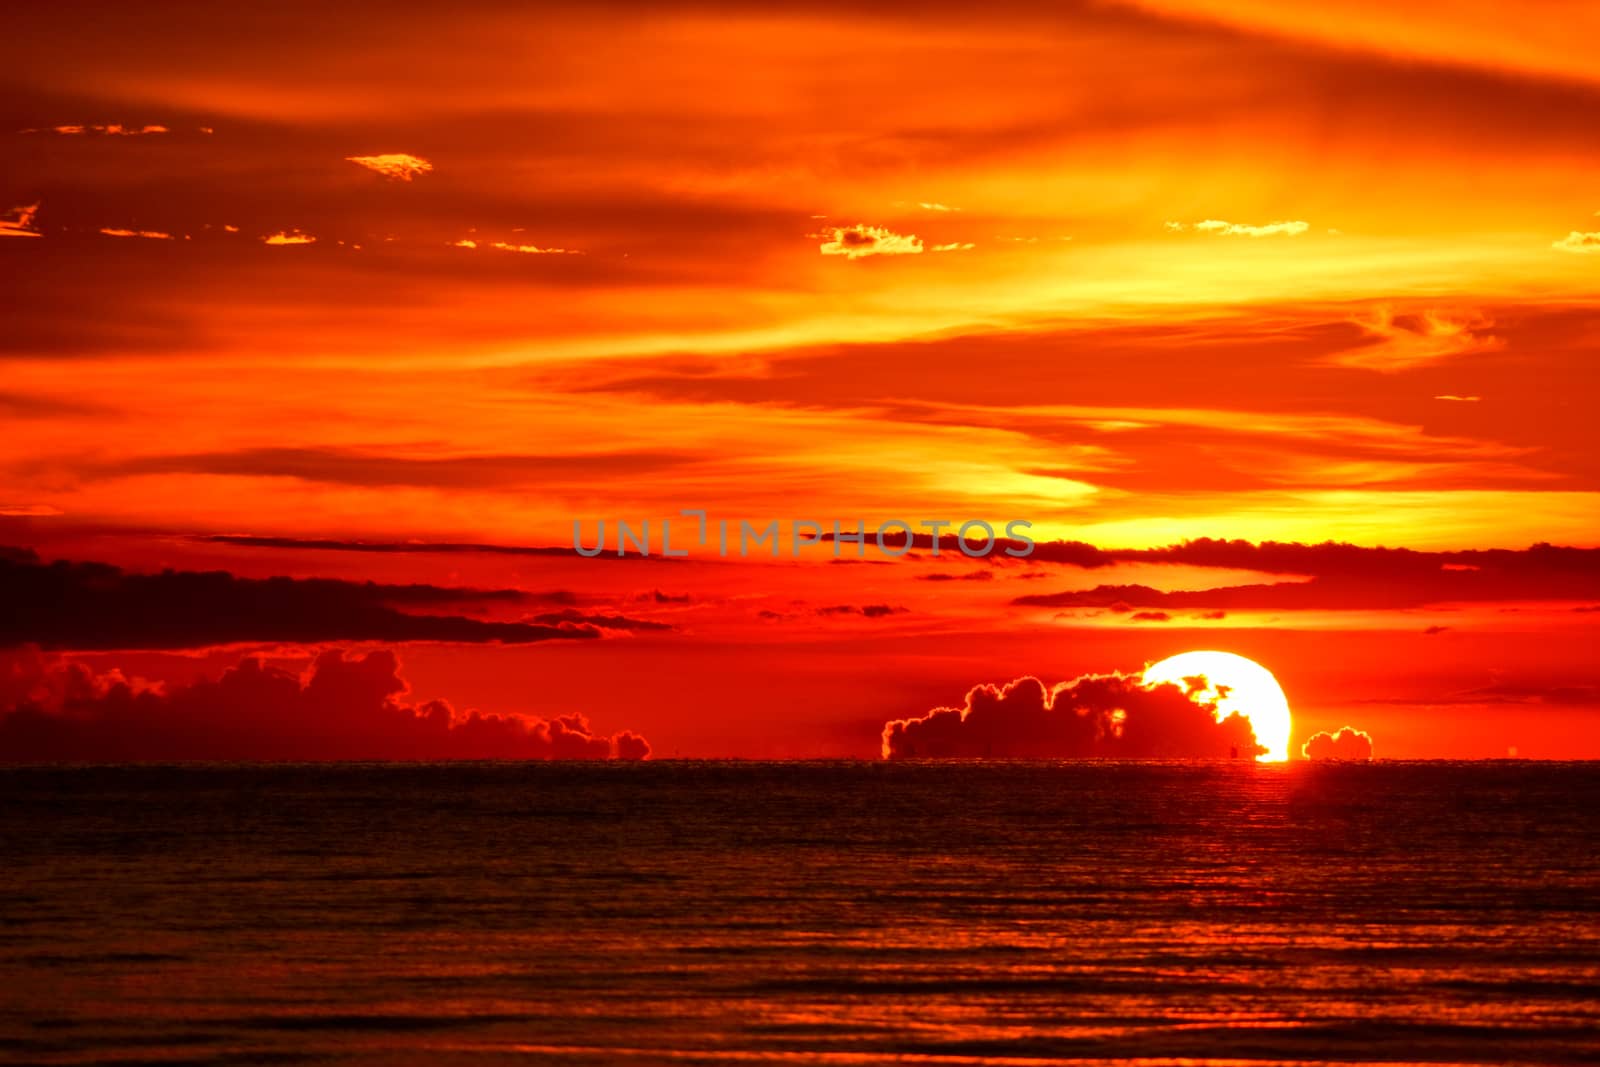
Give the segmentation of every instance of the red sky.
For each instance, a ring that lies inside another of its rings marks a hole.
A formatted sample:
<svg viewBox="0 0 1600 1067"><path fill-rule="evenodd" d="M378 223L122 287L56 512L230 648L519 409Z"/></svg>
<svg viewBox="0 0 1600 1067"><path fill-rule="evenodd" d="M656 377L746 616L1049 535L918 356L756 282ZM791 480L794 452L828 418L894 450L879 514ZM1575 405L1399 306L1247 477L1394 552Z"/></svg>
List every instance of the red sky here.
<svg viewBox="0 0 1600 1067"><path fill-rule="evenodd" d="M1594 549L1600 485L1593 426L1600 243L1594 5L1189 2L963 5L729 3L279 5L249 12L192 3L34 5L6 16L16 52L0 80L0 302L0 544L113 566L505 591L498 598L391 592L382 609L592 634L531 641L532 631L382 618L353 588L267 616L258 590L230 586L205 604L225 622L138 615L139 595L199 610L163 586L116 602L134 623L27 602L10 643L170 687L219 674L248 653L298 673L326 648L396 651L409 702L544 718L581 713L601 735L642 732L659 756L875 755L882 723L959 703L973 684L1129 670L1187 648L1221 648L1259 659L1286 687L1300 738L1348 723L1372 732L1380 756L1600 756L1600 674L1594 667L1600 557L1452 554L1546 543ZM824 549L797 560L612 561L419 545L567 546L573 519L657 519L697 507L731 520L1028 519L1036 538L1139 551L1199 538L1417 548L1401 566L1377 552L973 562L921 554L890 564L831 565ZM1162 596L1293 581L1307 589Z"/></svg>

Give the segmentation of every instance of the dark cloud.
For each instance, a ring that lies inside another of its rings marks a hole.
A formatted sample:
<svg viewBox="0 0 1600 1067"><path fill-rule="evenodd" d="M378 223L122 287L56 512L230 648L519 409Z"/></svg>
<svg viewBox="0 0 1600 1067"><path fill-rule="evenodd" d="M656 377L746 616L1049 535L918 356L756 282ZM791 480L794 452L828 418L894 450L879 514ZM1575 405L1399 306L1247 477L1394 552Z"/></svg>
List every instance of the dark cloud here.
<svg viewBox="0 0 1600 1067"><path fill-rule="evenodd" d="M905 613L909 610L902 606L892 606L885 604L857 605L833 605L816 608L816 614L823 616L859 615L869 618L880 618L895 614Z"/></svg>
<svg viewBox="0 0 1600 1067"><path fill-rule="evenodd" d="M572 624L597 627L602 629L626 631L670 631L676 628L669 624L618 615L594 614L586 613L570 608L559 611L534 615L529 621L545 625L563 625Z"/></svg>
<svg viewBox="0 0 1600 1067"><path fill-rule="evenodd" d="M466 542L449 542L354 540L235 534L198 535L195 539L201 542L244 547L311 551L315 550L387 554L439 554L472 553L564 558L584 558L589 561L606 560L679 564L686 561L680 558L655 555L632 554L621 556L608 552L595 557L580 557L571 546L537 546Z"/></svg>
<svg viewBox="0 0 1600 1067"><path fill-rule="evenodd" d="M1068 541L1035 542L1030 553L1024 557L1007 554L1027 551L1027 542L998 536L987 555L969 557L964 553L959 538L953 535L907 534L897 529L884 533L883 546L887 550L909 549L936 555L1004 562L1016 558L1026 558L1030 563L1043 562L1063 563L1089 568L1109 566L1117 561L1117 555L1085 543ZM985 543L975 533L970 545L976 550ZM869 532L868 537L868 551L876 551L877 543ZM832 542L836 537L830 532L822 535L819 541ZM908 550L903 558L912 558L913 553Z"/></svg>
<svg viewBox="0 0 1600 1067"><path fill-rule="evenodd" d="M1130 617L1133 621L1156 622L1166 622L1171 621L1172 616L1164 612L1156 611L1142 611L1133 613Z"/></svg>
<svg viewBox="0 0 1600 1067"><path fill-rule="evenodd" d="M1453 703L1497 703L1538 704L1568 706L1600 706L1600 684L1523 684L1503 682L1455 694L1448 700Z"/></svg>
<svg viewBox="0 0 1600 1067"><path fill-rule="evenodd" d="M127 679L118 672L96 674L82 663L45 657L33 649L0 654L0 762L85 761L420 759L643 759L650 753L645 739L628 731L609 737L595 733L582 715L562 715L547 719L458 711L442 700L412 705L400 699L408 691L395 653L385 650L351 658L336 649L321 653L305 676L295 675L247 657L218 678L170 688Z"/></svg>
<svg viewBox="0 0 1600 1067"><path fill-rule="evenodd" d="M327 579L241 578L226 572L188 572L130 573L106 564L62 561L46 564L25 550L0 557L0 600L8 609L0 619L0 645L36 644L49 649L159 649L199 647L242 642L322 642L347 640L529 643L548 640L597 638L601 632L592 625L567 619L551 622L500 622L447 614L410 614L394 605L425 607L481 601L513 601L524 595L514 590L478 590L419 585L389 585Z"/></svg>
<svg viewBox="0 0 1600 1067"><path fill-rule="evenodd" d="M1302 746L1302 754L1306 759L1321 760L1366 761L1372 759L1373 745L1371 735L1346 725L1334 733L1320 732L1309 738Z"/></svg>
<svg viewBox="0 0 1600 1067"><path fill-rule="evenodd" d="M562 455L493 455L410 457L335 448L259 448L221 452L152 456L81 468L87 472L103 476L178 473L192 473L258 477L290 477L308 481L368 487L413 486L436 488L488 488L555 484L566 480L588 484L596 477L639 474L681 465L685 459L665 454L638 452Z"/></svg>
<svg viewBox="0 0 1600 1067"><path fill-rule="evenodd" d="M916 576L917 580L935 582L968 581L988 581L993 579L993 572L989 570L977 570L961 574L939 573L926 574Z"/></svg>
<svg viewBox="0 0 1600 1067"><path fill-rule="evenodd" d="M1144 585L1101 585L1091 589L1019 596L1013 604L1043 607L1111 607L1122 605L1146 609L1296 610L1409 608L1451 601L1476 602L1503 600L1588 600L1600 594L1600 550L1538 544L1524 550L1482 550L1431 552L1334 544L1313 545L1199 540L1161 549L1121 550L1110 553L1117 560L1129 562L1162 562L1312 576L1309 581L1266 583L1169 592Z"/></svg>
<svg viewBox="0 0 1600 1067"><path fill-rule="evenodd" d="M883 726L882 751L884 758L1250 758L1267 751L1257 743L1248 720L1235 714L1216 722L1213 708L1174 685L1144 686L1136 674L1087 675L1048 688L1038 678L1024 677L1001 686L979 685L968 692L963 708L940 707L921 717L890 721Z"/></svg>

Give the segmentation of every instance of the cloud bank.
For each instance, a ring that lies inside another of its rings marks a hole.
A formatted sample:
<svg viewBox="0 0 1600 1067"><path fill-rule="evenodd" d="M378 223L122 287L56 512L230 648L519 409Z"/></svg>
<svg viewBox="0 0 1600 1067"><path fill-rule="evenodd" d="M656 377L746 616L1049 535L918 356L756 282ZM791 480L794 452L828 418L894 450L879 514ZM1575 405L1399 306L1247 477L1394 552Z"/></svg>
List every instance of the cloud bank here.
<svg viewBox="0 0 1600 1067"><path fill-rule="evenodd" d="M119 672L97 674L80 662L47 658L32 648L0 655L0 762L229 760L644 759L650 754L649 742L628 730L609 736L595 733L583 715L562 715L550 719L458 711L441 699L414 705L401 700L407 689L396 653L385 649L350 658L338 649L323 652L304 675L295 675L248 656L216 679L172 688L127 679Z"/></svg>
<svg viewBox="0 0 1600 1067"><path fill-rule="evenodd" d="M530 643L558 639L592 639L631 620L552 617L521 621L490 621L453 614L413 614L400 607L435 608L439 605L521 601L525 595L516 590L480 590L423 585L390 585L329 579L241 578L226 572L164 571L152 574L130 573L103 563L58 561L46 565L28 550L0 551L0 602L8 607L0 617L0 646L38 645L48 649L159 649L192 648L246 642L415 641Z"/></svg>
<svg viewBox="0 0 1600 1067"><path fill-rule="evenodd" d="M1267 750L1257 742L1248 720L1234 713L1217 722L1213 706L1175 685L1144 686L1137 674L1087 675L1050 687L1031 675L999 686L985 683L968 691L963 706L935 708L922 717L887 721L882 732L882 758L1253 758Z"/></svg>

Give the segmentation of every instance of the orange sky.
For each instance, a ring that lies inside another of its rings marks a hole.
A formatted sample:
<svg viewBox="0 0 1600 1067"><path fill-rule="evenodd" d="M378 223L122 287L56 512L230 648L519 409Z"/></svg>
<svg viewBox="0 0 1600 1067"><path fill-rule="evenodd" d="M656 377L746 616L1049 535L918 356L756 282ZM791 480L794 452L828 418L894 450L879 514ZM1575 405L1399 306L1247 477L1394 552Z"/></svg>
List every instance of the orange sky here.
<svg viewBox="0 0 1600 1067"><path fill-rule="evenodd" d="M248 12L184 2L34 6L6 16L18 48L0 82L0 256L7 280L0 348L0 543L114 565L570 593L582 608L671 626L527 647L414 641L398 649L416 696L522 714L584 713L607 731L641 729L660 755L872 755L881 722L954 702L974 683L1129 669L1185 648L1220 647L1259 658L1283 681L1305 733L1351 723L1372 732L1383 755L1600 755L1592 563L1556 582L1527 569L1466 601L1417 577L1415 604L1372 595L1257 607L1038 607L1016 599L1120 585L1196 591L1315 575L1170 563L979 565L989 579L927 581L962 561L620 563L486 552L362 552L291 545L296 540L563 546L574 518L657 519L696 506L735 520L1029 519L1035 536L1134 550L1205 538L1461 550L1595 544L1600 487L1593 423L1600 241L1594 5L1187 2L920 6L900 16L860 3L727 3L279 5ZM241 650L76 648L92 663L176 680L231 665ZM318 643L251 643L303 665ZM205 541L218 533L276 539L268 545ZM874 617L823 608L902 607Z"/></svg>

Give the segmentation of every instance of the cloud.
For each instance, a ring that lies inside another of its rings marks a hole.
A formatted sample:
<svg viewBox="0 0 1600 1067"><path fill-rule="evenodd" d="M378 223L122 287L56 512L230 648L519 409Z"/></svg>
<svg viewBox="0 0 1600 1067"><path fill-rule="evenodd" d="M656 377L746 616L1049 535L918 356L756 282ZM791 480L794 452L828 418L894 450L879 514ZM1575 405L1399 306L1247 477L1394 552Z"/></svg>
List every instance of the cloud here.
<svg viewBox="0 0 1600 1067"><path fill-rule="evenodd" d="M347 161L375 172L391 180L410 182L418 176L432 172L434 166L429 160L406 153L387 153L368 156L344 157Z"/></svg>
<svg viewBox="0 0 1600 1067"><path fill-rule="evenodd" d="M1048 688L1037 677L1022 677L1002 686L980 685L967 692L963 707L937 707L922 717L886 722L882 736L883 758L1249 758L1266 751L1256 741L1248 720L1234 714L1218 722L1214 706L1198 700L1199 687L1188 692L1170 683L1147 688L1136 674L1086 675Z"/></svg>
<svg viewBox="0 0 1600 1067"><path fill-rule="evenodd" d="M1600 684L1584 683L1553 685L1542 683L1501 682L1454 694L1445 699L1428 701L1430 703L1483 704L1531 704L1555 706L1589 707L1600 706Z"/></svg>
<svg viewBox="0 0 1600 1067"><path fill-rule="evenodd" d="M1482 397L1471 395L1440 394L1433 397L1434 400L1449 402L1470 403L1476 403L1481 402Z"/></svg>
<svg viewBox="0 0 1600 1067"><path fill-rule="evenodd" d="M561 455L505 454L402 456L339 448L259 448L205 453L148 456L107 464L94 472L109 477L149 474L199 473L248 477L290 477L312 482L361 486L416 486L446 488L481 488L537 486L547 489L562 482L583 483L592 478L659 471L688 462L688 457L664 453L624 452Z"/></svg>
<svg viewBox="0 0 1600 1067"><path fill-rule="evenodd" d="M15 517L52 517L64 514L61 510L50 505L36 504L0 504L0 516Z"/></svg>
<svg viewBox="0 0 1600 1067"><path fill-rule="evenodd" d="M1164 227L1173 233L1188 230L1215 235L1230 236L1243 236L1255 238L1270 236L1299 236L1310 229L1308 222L1298 220L1276 221L1263 225L1234 224L1222 220L1209 219L1189 224L1168 221Z"/></svg>
<svg viewBox="0 0 1600 1067"><path fill-rule="evenodd" d="M1493 319L1475 310L1429 310L1413 314L1399 314L1387 306L1379 306L1369 315L1353 319L1366 336L1361 346L1336 352L1329 357L1330 362L1347 367L1389 372L1410 370L1467 354L1497 350L1503 346L1502 340L1488 332L1494 325Z"/></svg>
<svg viewBox="0 0 1600 1067"><path fill-rule="evenodd" d="M831 605L816 609L816 614L823 616L860 615L867 618L881 618L894 614L908 613L908 609L902 606L891 606L887 604L870 604L861 606L851 605Z"/></svg>
<svg viewBox="0 0 1600 1067"><path fill-rule="evenodd" d="M498 250L515 252L523 254L546 255L582 255L582 251L556 247L544 247L526 244L513 244L505 242L494 242L489 247ZM463 247L476 247L464 244L458 243Z"/></svg>
<svg viewBox="0 0 1600 1067"><path fill-rule="evenodd" d="M953 242L950 243L931 246L930 252L943 252L971 250L977 246L971 242Z"/></svg>
<svg viewBox="0 0 1600 1067"><path fill-rule="evenodd" d="M42 129L24 129L21 133L52 133L60 135L81 135L94 134L116 136L139 136L165 134L170 132L169 128L163 125L150 124L136 127L119 124L81 125L67 124Z"/></svg>
<svg viewBox="0 0 1600 1067"><path fill-rule="evenodd" d="M366 541L241 534L198 535L197 541L245 547L294 550L375 553L479 553L524 556L577 557L578 553L570 546L545 546L413 541ZM655 555L632 554L620 557L613 554L604 554L591 559L612 561L678 564L684 561L678 558Z"/></svg>
<svg viewBox="0 0 1600 1067"><path fill-rule="evenodd" d="M30 204L17 206L10 209L0 219L0 237L38 237L42 235L35 230L32 225L40 206L40 202L36 201Z"/></svg>
<svg viewBox="0 0 1600 1067"><path fill-rule="evenodd" d="M993 572L989 570L973 570L958 575L943 572L917 575L915 580L934 582L969 581L991 581L994 577Z"/></svg>
<svg viewBox="0 0 1600 1067"><path fill-rule="evenodd" d="M1163 548L1107 551L1106 557L1121 562L1166 563L1297 576L1297 580L1172 591L1128 583L1016 597L1012 604L1037 607L1119 607L1172 611L1183 609L1261 610L1338 610L1415 608L1437 603L1550 600L1559 601L1588 600L1600 595L1600 549L1536 545L1524 550L1472 550L1437 552L1365 547L1332 543L1316 545L1201 539Z"/></svg>
<svg viewBox="0 0 1600 1067"><path fill-rule="evenodd" d="M672 625L651 620L645 620L617 615L587 614L571 608L533 616L529 621L547 625L575 624L619 631L670 631L676 629Z"/></svg>
<svg viewBox="0 0 1600 1067"><path fill-rule="evenodd" d="M34 649L0 655L0 759L10 762L83 761L421 759L644 759L650 744L629 730L609 737L595 733L583 715L560 715L549 719L456 710L440 699L412 705L401 700L408 690L395 652L381 649L355 658L338 649L322 652L304 675L294 675L247 656L216 679L172 687L129 679L118 671L96 674L81 662L45 657Z"/></svg>
<svg viewBox="0 0 1600 1067"><path fill-rule="evenodd" d="M172 234L162 231L140 230L121 228L101 228L98 232L103 235L118 237L132 237L163 240L173 240Z"/></svg>
<svg viewBox="0 0 1600 1067"><path fill-rule="evenodd" d="M810 236L824 241L819 250L824 255L840 255L852 259L875 255L921 254L924 250L922 239L914 235L900 235L882 227L858 224L852 227L831 227Z"/></svg>
<svg viewBox="0 0 1600 1067"><path fill-rule="evenodd" d="M1552 243L1553 249L1569 253L1582 254L1589 254L1600 253L1600 232L1589 232L1571 231L1567 236Z"/></svg>
<svg viewBox="0 0 1600 1067"><path fill-rule="evenodd" d="M1170 614L1158 611L1140 611L1130 615L1131 620L1135 621L1152 622L1169 622L1173 618Z"/></svg>
<svg viewBox="0 0 1600 1067"><path fill-rule="evenodd" d="M410 614L399 607L520 601L525 595L516 590L482 590L421 585L388 585L328 579L243 578L224 572L130 573L106 564L57 561L47 565L26 549L0 556L0 602L9 606L0 619L0 646L38 645L48 649L156 649L199 648L233 643L371 641L429 641L521 644L560 639L596 639L602 635L597 625L571 620L503 622L449 614Z"/></svg>
<svg viewBox="0 0 1600 1067"><path fill-rule="evenodd" d="M260 239L267 245L274 246L305 245L315 243L318 238L302 233L296 229L292 231L280 231Z"/></svg>
<svg viewBox="0 0 1600 1067"><path fill-rule="evenodd" d="M1373 746L1371 735L1346 725L1334 733L1320 732L1312 736L1301 746L1302 757L1313 760L1367 761L1372 758Z"/></svg>

